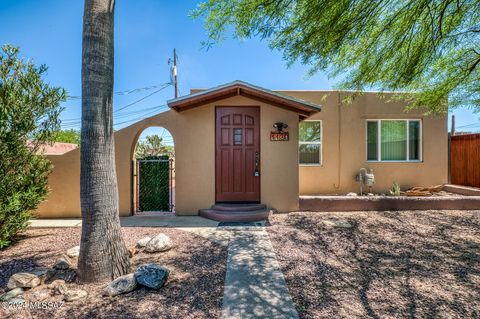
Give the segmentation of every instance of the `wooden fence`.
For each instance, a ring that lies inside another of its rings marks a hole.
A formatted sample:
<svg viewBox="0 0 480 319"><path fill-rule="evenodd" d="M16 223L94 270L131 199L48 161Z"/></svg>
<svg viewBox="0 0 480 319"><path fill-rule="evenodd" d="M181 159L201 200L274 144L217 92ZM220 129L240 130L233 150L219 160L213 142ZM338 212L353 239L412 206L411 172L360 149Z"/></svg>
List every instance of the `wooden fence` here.
<svg viewBox="0 0 480 319"><path fill-rule="evenodd" d="M453 184L477 187L480 187L480 134L470 134L466 135L457 135L451 136L450 155L450 165L451 183Z"/></svg>

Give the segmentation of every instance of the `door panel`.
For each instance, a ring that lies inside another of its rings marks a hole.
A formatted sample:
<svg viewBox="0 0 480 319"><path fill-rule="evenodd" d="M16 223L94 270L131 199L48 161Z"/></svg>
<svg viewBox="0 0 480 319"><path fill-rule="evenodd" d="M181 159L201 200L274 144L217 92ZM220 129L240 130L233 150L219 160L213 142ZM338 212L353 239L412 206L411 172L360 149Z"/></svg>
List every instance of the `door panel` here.
<svg viewBox="0 0 480 319"><path fill-rule="evenodd" d="M255 170L260 171L259 155L260 153L260 140L259 136L260 126L260 113L258 107L216 107L216 201L221 202L260 202L260 176L255 176ZM258 156L258 168L256 162Z"/></svg>

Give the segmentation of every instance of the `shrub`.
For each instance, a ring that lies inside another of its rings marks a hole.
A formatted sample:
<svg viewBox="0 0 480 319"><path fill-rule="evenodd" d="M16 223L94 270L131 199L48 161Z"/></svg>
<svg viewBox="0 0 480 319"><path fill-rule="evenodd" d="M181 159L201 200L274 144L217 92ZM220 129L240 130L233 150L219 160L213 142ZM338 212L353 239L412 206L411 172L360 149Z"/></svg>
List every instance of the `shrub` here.
<svg viewBox="0 0 480 319"><path fill-rule="evenodd" d="M66 91L60 88L51 87L41 79L47 68L43 65L37 67L31 62L18 58L18 48L5 45L0 52L0 249L9 245L17 232L27 227L29 218L40 202L45 199L48 193L47 177L52 167L50 162L39 153L42 144L47 143L53 140L55 132L59 130L59 115L61 111L60 103L66 99Z"/></svg>
<svg viewBox="0 0 480 319"><path fill-rule="evenodd" d="M395 196L400 196L401 194L401 189L400 185L396 182L394 181L392 185L392 189L390 191L390 195Z"/></svg>

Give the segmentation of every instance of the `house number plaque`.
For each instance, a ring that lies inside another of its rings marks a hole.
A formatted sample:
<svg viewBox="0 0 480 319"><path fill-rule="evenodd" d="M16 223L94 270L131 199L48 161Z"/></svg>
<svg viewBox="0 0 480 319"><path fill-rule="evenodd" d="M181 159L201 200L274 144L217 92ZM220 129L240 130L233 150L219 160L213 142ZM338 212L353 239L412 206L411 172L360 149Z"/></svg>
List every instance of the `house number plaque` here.
<svg viewBox="0 0 480 319"><path fill-rule="evenodd" d="M289 139L289 132L282 132L272 131L270 134L270 140L273 141L288 141Z"/></svg>
<svg viewBox="0 0 480 319"><path fill-rule="evenodd" d="M289 133L288 131L284 131L288 126L287 124L280 122L278 122L273 125L273 127L277 130L275 131L271 131L270 134L270 141L288 141L289 139Z"/></svg>

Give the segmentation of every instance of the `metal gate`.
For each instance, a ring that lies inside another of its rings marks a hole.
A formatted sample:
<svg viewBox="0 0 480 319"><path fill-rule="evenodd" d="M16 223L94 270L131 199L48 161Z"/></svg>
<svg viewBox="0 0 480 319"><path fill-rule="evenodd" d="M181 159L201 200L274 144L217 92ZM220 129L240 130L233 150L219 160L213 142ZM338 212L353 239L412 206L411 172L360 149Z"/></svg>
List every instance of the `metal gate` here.
<svg viewBox="0 0 480 319"><path fill-rule="evenodd" d="M143 159L136 160L136 192L137 196L136 207L136 212L170 212L174 211L173 193L174 163L173 159L168 156L154 156Z"/></svg>

